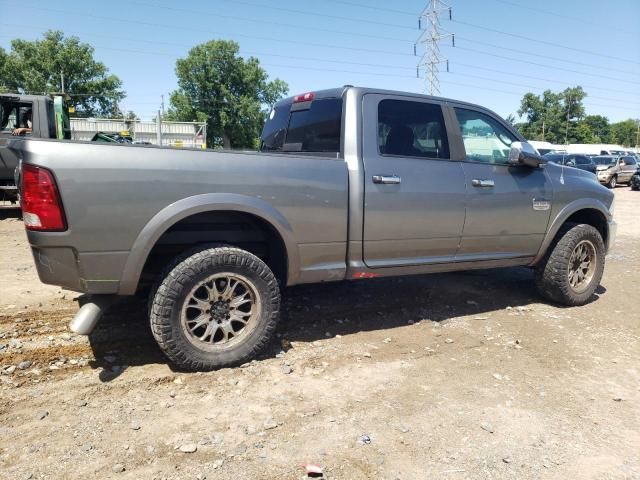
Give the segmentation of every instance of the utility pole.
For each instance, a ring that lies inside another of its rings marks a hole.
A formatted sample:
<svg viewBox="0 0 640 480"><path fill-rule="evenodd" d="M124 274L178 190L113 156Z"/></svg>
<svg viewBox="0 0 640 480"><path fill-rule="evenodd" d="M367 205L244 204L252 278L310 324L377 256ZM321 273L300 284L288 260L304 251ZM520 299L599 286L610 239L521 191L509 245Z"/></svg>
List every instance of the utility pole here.
<svg viewBox="0 0 640 480"><path fill-rule="evenodd" d="M640 119L638 119L637 121L638 129L637 127L636 140L636 149L637 151L639 147L640 149Z"/></svg>
<svg viewBox="0 0 640 480"><path fill-rule="evenodd" d="M63 93L64 95L65 91L64 76L62 72L60 73L61 81L61 93Z"/></svg>
<svg viewBox="0 0 640 480"><path fill-rule="evenodd" d="M156 140L158 145L162 146L162 133L161 124L162 126L161 119L161 111L159 110L157 111L156 124Z"/></svg>
<svg viewBox="0 0 640 480"><path fill-rule="evenodd" d="M440 27L440 16L447 12L450 20L452 17L452 11L450 6L440 0L430 0L427 6L420 15L418 19L418 27L421 32L414 45L414 55L417 55L417 46L420 45L425 48L417 67L417 76L419 77L421 68L425 68L427 84L426 90L431 95L439 95L439 65L445 62L447 71L449 71L448 59L442 57L439 47L439 44L443 39L451 37L453 46L455 46L455 41L454 34L446 32Z"/></svg>
<svg viewBox="0 0 640 480"><path fill-rule="evenodd" d="M164 96L162 93L161 98L161 109L162 115L164 118L165 113Z"/></svg>

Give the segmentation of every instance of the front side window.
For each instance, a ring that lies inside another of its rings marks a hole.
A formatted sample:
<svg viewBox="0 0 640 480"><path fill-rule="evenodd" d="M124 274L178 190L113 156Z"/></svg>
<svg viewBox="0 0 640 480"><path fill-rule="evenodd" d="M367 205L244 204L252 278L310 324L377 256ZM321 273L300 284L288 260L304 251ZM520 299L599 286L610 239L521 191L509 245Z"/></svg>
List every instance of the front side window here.
<svg viewBox="0 0 640 480"><path fill-rule="evenodd" d="M378 106L378 152L383 155L395 155L409 157L415 157L445 159L449 159L449 147L441 105L419 102L390 99L381 101Z"/></svg>
<svg viewBox="0 0 640 480"><path fill-rule="evenodd" d="M475 162L494 164L509 164L509 154L512 143L518 139L504 126L490 116L480 112L472 110L460 108L454 108L459 125L464 144L467 160Z"/></svg>
<svg viewBox="0 0 640 480"><path fill-rule="evenodd" d="M592 163L590 159L586 157L578 156L580 157L576 157L576 164L579 165L589 165Z"/></svg>

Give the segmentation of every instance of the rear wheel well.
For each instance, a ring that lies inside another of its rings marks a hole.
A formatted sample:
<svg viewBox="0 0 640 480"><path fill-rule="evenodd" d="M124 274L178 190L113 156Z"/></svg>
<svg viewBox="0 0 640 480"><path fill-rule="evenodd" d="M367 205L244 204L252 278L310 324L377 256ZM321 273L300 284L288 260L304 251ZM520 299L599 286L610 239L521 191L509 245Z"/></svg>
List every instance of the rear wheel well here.
<svg viewBox="0 0 640 480"><path fill-rule="evenodd" d="M587 224L592 226L597 229L606 245L608 238L608 229L607 220L604 214L598 210L594 209L584 209L573 213L563 224Z"/></svg>
<svg viewBox="0 0 640 480"><path fill-rule="evenodd" d="M196 214L180 220L163 233L153 247L148 256L140 278L140 287L154 283L164 268L177 256L199 245L214 244L226 244L245 250L257 256L267 264L281 284L286 284L288 267L286 248L280 234L267 222L261 218L245 212L223 211L210 211Z"/></svg>

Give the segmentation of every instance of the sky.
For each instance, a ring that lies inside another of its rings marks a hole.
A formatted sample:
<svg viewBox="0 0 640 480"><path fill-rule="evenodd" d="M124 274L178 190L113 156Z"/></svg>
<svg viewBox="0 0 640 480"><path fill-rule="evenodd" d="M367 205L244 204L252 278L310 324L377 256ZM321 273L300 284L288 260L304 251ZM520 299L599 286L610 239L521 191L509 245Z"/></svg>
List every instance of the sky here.
<svg viewBox="0 0 640 480"><path fill-rule="evenodd" d="M280 78L288 83L291 95L345 84L426 93L428 88L423 69L418 79L416 68L424 49L419 45L414 57L414 45L419 36L418 19L428 0L315 0L191 0L185 3L167 0L112 0L108 3L72 0L0 0L0 46L9 51L11 38L36 39L47 29L58 29L95 46L95 57L121 79L127 95L120 108L134 111L143 119L150 119L159 108L162 94L167 104L169 93L177 88L175 61L186 56L191 46L213 39L231 39L239 42L241 55L257 57L271 78ZM451 0L452 21L445 10L440 18L442 35L455 34L455 48L449 36L440 41L440 55L449 62L440 64L440 96L478 103L505 117L517 111L524 92L559 91L570 86L581 85L589 95L584 101L587 113L604 115L613 121L640 117L640 0Z"/></svg>

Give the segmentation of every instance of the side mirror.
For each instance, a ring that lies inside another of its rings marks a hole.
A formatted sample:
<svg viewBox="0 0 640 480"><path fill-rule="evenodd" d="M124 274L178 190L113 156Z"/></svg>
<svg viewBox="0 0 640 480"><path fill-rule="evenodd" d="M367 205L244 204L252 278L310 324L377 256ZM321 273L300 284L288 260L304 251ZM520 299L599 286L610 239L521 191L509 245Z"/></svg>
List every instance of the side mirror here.
<svg viewBox="0 0 640 480"><path fill-rule="evenodd" d="M545 161L538 153L533 146L526 142L512 142L509 157L509 163L512 165L525 165L534 168L538 168L540 165L545 163Z"/></svg>

